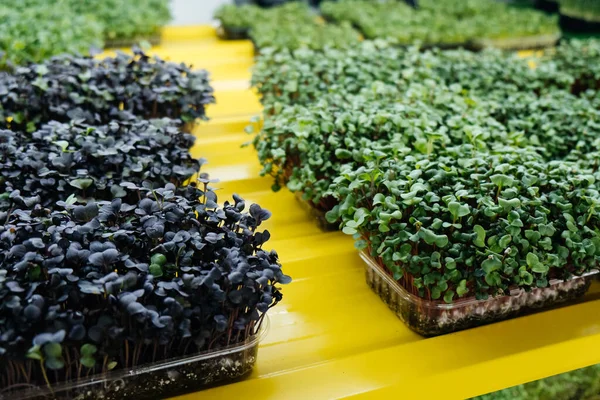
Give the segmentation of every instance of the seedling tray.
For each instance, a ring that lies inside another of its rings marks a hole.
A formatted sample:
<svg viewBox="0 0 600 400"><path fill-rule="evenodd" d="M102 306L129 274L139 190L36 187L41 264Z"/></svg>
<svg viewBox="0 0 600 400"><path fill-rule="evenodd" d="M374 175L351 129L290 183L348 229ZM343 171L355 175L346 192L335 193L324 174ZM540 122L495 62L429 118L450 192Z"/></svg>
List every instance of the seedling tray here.
<svg viewBox="0 0 600 400"><path fill-rule="evenodd" d="M560 39L561 35L560 33L556 33L557 34L541 35L523 37L496 39L482 39L476 40L471 43L471 47L475 50L481 50L485 48L492 47L507 50L521 50L545 48L555 46Z"/></svg>
<svg viewBox="0 0 600 400"><path fill-rule="evenodd" d="M40 400L44 399L63 400L120 400L125 399L152 400L186 394L219 385L238 381L246 377L251 373L256 361L259 343L267 333L269 325L269 318L265 315L260 331L245 342L216 350L154 363L127 370L121 370L105 374L100 374L84 379L70 381L50 389L44 386L19 387L14 390L0 392L0 400Z"/></svg>
<svg viewBox="0 0 600 400"><path fill-rule="evenodd" d="M432 337L504 320L525 314L549 308L555 305L580 298L587 292L593 278L598 275L598 271L591 272L581 277L575 277L567 281L557 280L550 281L550 286L546 288L535 288L528 292L521 289L512 289L510 295L493 297L486 300L478 300L474 298L468 298L449 304L442 301L431 301L420 298L410 293L400 285L370 256L365 252L361 252L361 258L365 261L366 278L367 284L410 329L426 337Z"/></svg>
<svg viewBox="0 0 600 400"><path fill-rule="evenodd" d="M439 42L437 43L427 43L422 46L422 48L426 50L429 49L437 48L443 50L454 50L464 48L468 48L468 43L466 42ZM406 47L410 47L412 45L406 45Z"/></svg>
<svg viewBox="0 0 600 400"><path fill-rule="evenodd" d="M420 49L425 50L435 49L448 50L455 50L463 48L468 50L470 47L468 42L438 42L436 43L424 43L420 45ZM401 48L406 49L410 48L414 46L414 44L401 42L396 45Z"/></svg>
<svg viewBox="0 0 600 400"><path fill-rule="evenodd" d="M223 25L219 25L216 31L219 38L223 40L243 40L249 38L249 28L242 28L228 27Z"/></svg>

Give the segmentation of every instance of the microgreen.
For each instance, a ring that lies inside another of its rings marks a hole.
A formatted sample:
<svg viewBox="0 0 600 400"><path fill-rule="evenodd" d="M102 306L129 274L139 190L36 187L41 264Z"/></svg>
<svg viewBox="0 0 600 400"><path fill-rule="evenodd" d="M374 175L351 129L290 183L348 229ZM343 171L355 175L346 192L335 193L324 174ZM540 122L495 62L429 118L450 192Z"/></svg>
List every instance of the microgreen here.
<svg viewBox="0 0 600 400"><path fill-rule="evenodd" d="M288 283L291 279L283 274L276 252L262 249L270 234L258 228L271 214L254 204L245 212L246 204L239 196L219 207L215 193L208 186L209 180L203 177L199 187L191 186L178 190L172 184L152 189L131 184L124 189L133 202L126 202L119 198L109 201L79 203L75 201L59 202L52 211L42 206L39 198L0 215L4 223L0 228L0 360L7 368L0 372L0 388L13 388L27 384L44 385L115 369L121 369L243 342L257 331L267 310L279 302L283 296L276 285ZM13 368L23 372L15 375Z"/></svg>
<svg viewBox="0 0 600 400"><path fill-rule="evenodd" d="M0 201L0 211L21 206L30 202L39 202L46 207L52 206L56 201L65 200L72 194L81 199L109 200L126 196L126 192L121 183L131 181L151 187L171 183L181 185L199 171L201 161L190 157L189 150L194 142L194 137L179 130L174 120L115 121L105 126L92 127L76 123L64 124L53 122L30 134L8 131L0 131L0 154L3 160L0 170L0 192L9 194L8 198Z"/></svg>
<svg viewBox="0 0 600 400"><path fill-rule="evenodd" d="M592 170L582 169L577 163L546 161L538 154L528 149L517 150L510 147L499 147L482 153L473 151L472 146L466 145L449 149L435 157L413 156L374 159L359 168L344 166L334 185L341 202L328 214L331 219L341 218L345 233L353 235L359 240L359 247L364 248L385 268L395 272L401 285L420 297L451 302L460 297L473 296L480 298L508 293L512 287L546 287L551 279L564 279L598 268L600 261L600 214L597 210L600 198L597 186L598 173ZM531 184L531 176L536 178L535 184Z"/></svg>
<svg viewBox="0 0 600 400"><path fill-rule="evenodd" d="M40 62L55 55L66 53L88 54L92 49L99 49L105 44L112 45L131 46L142 40L153 39L160 34L160 28L170 20L169 0L140 0L133 2L114 0L95 1L91 0L57 0L50 3L44 0L21 0L0 5L0 53L0 69L32 62Z"/></svg>
<svg viewBox="0 0 600 400"><path fill-rule="evenodd" d="M288 49L311 48L315 49L334 48L347 48L357 45L359 41L359 33L353 29L349 23L344 23L337 25L325 23L317 19L305 2L290 2L279 6L267 9L263 9L257 6L249 5L238 6L232 5L224 5L216 11L214 17L221 22L222 26L227 30L247 30L254 44L261 52L266 48Z"/></svg>
<svg viewBox="0 0 600 400"><path fill-rule="evenodd" d="M580 63L563 61L571 49L585 48L589 63L595 56L595 42L563 44L554 57L550 54L536 61L536 68L531 67L530 60L493 50L474 53L461 50L448 51L393 48L383 42L365 41L354 49L321 51L301 50L266 51L259 56L253 79L265 107L263 123L253 142L263 167L261 174L275 176L274 190L285 186L302 194L318 210L327 211L336 204L337 193L329 187L346 163L357 168L375 157L398 157L406 154L435 155L449 146L469 144L478 152L502 144L520 148L532 147L547 160L569 160L597 168L600 128L597 107L600 97L590 90L583 92L576 90L576 76L582 72ZM499 203L506 208L518 206L517 200L501 198ZM511 185L499 176L497 190L501 191ZM530 177L527 184L534 185L537 179Z"/></svg>
<svg viewBox="0 0 600 400"><path fill-rule="evenodd" d="M100 59L67 55L55 57L41 64L19 67L11 74L0 74L0 92L4 93L0 100L0 125L15 130L33 130L42 123L53 121L85 120L89 124L105 124L114 119L127 119L132 115L144 118L158 118L167 117L193 123L197 119L206 119L205 107L214 101L213 90L209 84L207 72L202 70L192 72L189 66L164 61L157 57L150 57L137 48L132 56L120 52L114 57Z"/></svg>
<svg viewBox="0 0 600 400"><path fill-rule="evenodd" d="M557 18L537 11L514 7L505 3L488 0L458 0L448 1L425 0L419 2L419 8L415 9L394 0L376 2L364 0L343 0L336 2L326 2L321 5L321 10L326 18L340 22L350 22L359 28L367 39L390 39L399 44L411 44L417 40L426 45L452 46L473 44L481 39L495 39L520 38L548 34L552 35L559 34Z"/></svg>
<svg viewBox="0 0 600 400"><path fill-rule="evenodd" d="M5 2L0 7L0 70L16 65L32 62L39 62L58 54L67 53L87 53L93 47L101 48L103 44L102 37L102 25L88 15L74 13L63 0L50 3L46 1L35 1L42 4L30 5L29 0L24 2Z"/></svg>
<svg viewBox="0 0 600 400"><path fill-rule="evenodd" d="M90 15L102 25L104 38L107 43L122 41L127 41L132 44L138 41L150 38L154 35L159 35L161 27L169 22L171 15L168 0L136 0L136 2L125 2L118 0L104 0L100 2L89 0L67 0L70 8L76 13L82 15Z"/></svg>
<svg viewBox="0 0 600 400"><path fill-rule="evenodd" d="M220 22L222 26L228 29L240 29L249 30L257 21L261 19L263 12L260 7L250 4L245 4L238 6L234 4L224 4L217 9L214 14L214 18Z"/></svg>
<svg viewBox="0 0 600 400"><path fill-rule="evenodd" d="M560 10L561 14L571 17L591 22L600 22L600 5L598 2L591 0L560 0Z"/></svg>

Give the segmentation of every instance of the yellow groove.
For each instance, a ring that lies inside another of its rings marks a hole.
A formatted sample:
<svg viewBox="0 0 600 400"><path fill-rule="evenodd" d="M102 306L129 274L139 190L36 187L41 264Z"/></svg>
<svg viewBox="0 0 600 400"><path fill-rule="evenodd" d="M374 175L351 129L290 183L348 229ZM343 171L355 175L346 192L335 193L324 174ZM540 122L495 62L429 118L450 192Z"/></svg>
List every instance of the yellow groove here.
<svg viewBox="0 0 600 400"><path fill-rule="evenodd" d="M278 251L287 273L295 280L284 288L284 300L271 311L271 331L261 346L255 370L248 380L180 397L179 400L206 399L327 399L331 398L404 399L460 399L600 362L600 353L594 350L600 346L599 285L594 287L583 303L432 339L425 339L411 332L365 284L363 266L353 246L351 238L338 232L322 233L289 191L270 192L271 178L258 176L260 168L252 148L240 148L241 144L250 139L243 131L251 116L260 113L260 105L254 93L243 84L248 81L252 57L251 44L246 42L217 42L210 28L191 28L165 33L164 45L153 51L174 60L193 64L199 68L208 68L215 80L217 104L207 109L212 121L202 123L193 131L198 139L191 153L207 158L209 163L202 169L221 181L215 184L221 202L236 193L271 210L274 216L263 225L273 236L267 247Z"/></svg>
<svg viewBox="0 0 600 400"><path fill-rule="evenodd" d="M218 92L215 92L216 104L209 106L208 115L214 118L233 117L243 115L256 115L260 114L261 106L257 95L250 89L244 90L222 90Z"/></svg>

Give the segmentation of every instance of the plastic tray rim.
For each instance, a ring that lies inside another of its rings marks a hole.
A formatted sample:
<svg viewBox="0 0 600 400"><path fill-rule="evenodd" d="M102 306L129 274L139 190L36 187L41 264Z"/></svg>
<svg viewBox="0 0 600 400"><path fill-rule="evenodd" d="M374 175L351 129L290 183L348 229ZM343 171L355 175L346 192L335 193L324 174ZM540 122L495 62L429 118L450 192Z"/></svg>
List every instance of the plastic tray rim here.
<svg viewBox="0 0 600 400"><path fill-rule="evenodd" d="M394 280L390 275L385 272L365 250L360 252L360 256L370 269L386 282L395 292L406 300L414 304L419 304L430 309L451 310L462 307L481 304L488 302L492 299L498 299L504 297L512 297L516 298L524 294L526 290L519 288L514 288L510 290L510 295L505 295L491 296L486 299L479 300L474 297L468 297L452 303L446 303L442 301L430 300L424 299L412 294ZM557 284L578 279L584 279L598 275L600 271L596 269L583 274L574 276L568 280L553 279L549 281L548 287L539 289L545 289Z"/></svg>
<svg viewBox="0 0 600 400"><path fill-rule="evenodd" d="M267 335L270 328L270 320L267 314L264 314L258 331L246 341L214 350L206 350L196 354L177 357L143 365L138 367L96 374L88 378L77 380L71 380L52 386L52 389L41 385L32 385L29 389L35 389L35 392L25 392L26 388L12 393L4 393L0 390L0 400L7 399L15 400L37 398L62 393L77 388L83 388L105 382L109 382L117 380L162 370L167 370L179 366L183 364L194 363L245 351L257 346Z"/></svg>

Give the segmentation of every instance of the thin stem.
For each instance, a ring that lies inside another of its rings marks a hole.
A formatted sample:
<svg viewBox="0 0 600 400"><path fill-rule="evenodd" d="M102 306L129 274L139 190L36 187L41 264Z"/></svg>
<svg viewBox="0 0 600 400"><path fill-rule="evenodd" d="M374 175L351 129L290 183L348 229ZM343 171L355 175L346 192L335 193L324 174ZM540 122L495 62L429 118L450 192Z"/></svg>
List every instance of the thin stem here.
<svg viewBox="0 0 600 400"><path fill-rule="evenodd" d="M27 378L28 382L31 382L31 378L32 372L33 362L30 360L28 360L27 363Z"/></svg>
<svg viewBox="0 0 600 400"><path fill-rule="evenodd" d="M14 374L12 366L12 361L9 361L8 364L7 372L8 374L8 384L9 386L13 384L14 378Z"/></svg>
<svg viewBox="0 0 600 400"><path fill-rule="evenodd" d="M105 355L104 358L103 362L102 371L101 371L102 373L106 372L108 357L108 355Z"/></svg>
<svg viewBox="0 0 600 400"><path fill-rule="evenodd" d="M27 373L23 364L24 363L18 362L17 365L22 373L24 378L29 385L30 382L29 377Z"/></svg>
<svg viewBox="0 0 600 400"><path fill-rule="evenodd" d="M183 353L183 355L186 355L188 350L188 348L192 342L191 338L190 340L189 338L188 341L184 348ZM198 351L201 349L197 349Z"/></svg>
<svg viewBox="0 0 600 400"><path fill-rule="evenodd" d="M263 322L265 317L266 313L263 313L260 318L259 321L258 325L256 329L255 334L257 334L259 333ZM271 308L270 306L269 308Z"/></svg>
<svg viewBox="0 0 600 400"><path fill-rule="evenodd" d="M9 220L11 214L14 209L14 204L11 204L11 206L8 212L7 213L5 221L5 224L7 224Z"/></svg>
<svg viewBox="0 0 600 400"><path fill-rule="evenodd" d="M51 393L54 393L46 372L46 370L44 366L44 359L40 360L40 365L44 379Z"/></svg>
<svg viewBox="0 0 600 400"><path fill-rule="evenodd" d="M134 347L132 357L132 367L135 367L137 364L136 359L138 351L138 346L137 343Z"/></svg>
<svg viewBox="0 0 600 400"><path fill-rule="evenodd" d="M137 355L135 357L135 365L136 367L139 363L139 359L142 352L142 343L138 343L140 344L136 345L137 349Z"/></svg>
<svg viewBox="0 0 600 400"><path fill-rule="evenodd" d="M71 364L70 353L67 348L65 352L66 357L67 365L65 369L66 370L65 375L65 381L68 381L70 376L71 370Z"/></svg>

